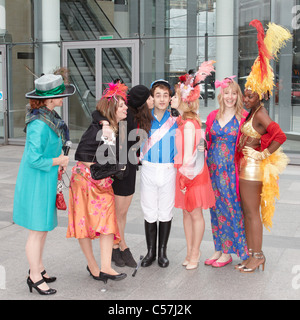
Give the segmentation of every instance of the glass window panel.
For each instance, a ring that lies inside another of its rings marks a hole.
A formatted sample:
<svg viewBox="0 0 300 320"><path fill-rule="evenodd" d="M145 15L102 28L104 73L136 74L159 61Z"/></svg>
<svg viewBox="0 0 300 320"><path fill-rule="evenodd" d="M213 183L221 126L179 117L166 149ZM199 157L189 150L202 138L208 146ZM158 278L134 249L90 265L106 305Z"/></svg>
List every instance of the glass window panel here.
<svg viewBox="0 0 300 320"><path fill-rule="evenodd" d="M28 0L11 0L5 1L6 21L6 26L7 32L11 37L13 42L28 42L35 37L33 35L33 30L32 25L33 27L32 10L32 4L31 6L32 1Z"/></svg>
<svg viewBox="0 0 300 320"><path fill-rule="evenodd" d="M96 107L95 70L95 49L72 49L68 51L68 68L70 72L70 83L74 84L76 88L76 94L68 98L68 112L70 135L72 142L79 142L82 135L90 123L92 113Z"/></svg>
<svg viewBox="0 0 300 320"><path fill-rule="evenodd" d="M11 48L8 55L9 69L8 94L9 104L8 108L9 112L9 138L18 138L25 139L24 127L25 123L24 121L26 112L29 105L29 100L24 97L26 93L34 89L34 84L35 76L31 73L35 73L34 66L34 50L32 46L28 45L16 45Z"/></svg>
<svg viewBox="0 0 300 320"><path fill-rule="evenodd" d="M292 81L291 96L292 102L292 121L293 119L292 127L292 131L300 134L300 19L299 21L300 15L300 0L297 0L293 9L293 19L292 23L293 31L293 60Z"/></svg>
<svg viewBox="0 0 300 320"><path fill-rule="evenodd" d="M132 15L129 10L129 6L127 1L99 1L95 0L81 1L65 1L61 0L60 8L61 12L61 27L62 39L67 41L74 40L81 41L90 40L136 38L138 35L137 24L131 23L131 19ZM132 0L131 10L135 13L138 6L138 2ZM137 14L133 17L136 19Z"/></svg>
<svg viewBox="0 0 300 320"><path fill-rule="evenodd" d="M3 57L1 49L0 50L0 144L4 139L4 95L3 97L4 91L4 83L3 72L5 67L3 64Z"/></svg>
<svg viewBox="0 0 300 320"><path fill-rule="evenodd" d="M102 49L102 91L106 88L108 83L109 83L116 79L120 79L127 86L131 89L132 83L132 49L126 47L122 48L110 48Z"/></svg>

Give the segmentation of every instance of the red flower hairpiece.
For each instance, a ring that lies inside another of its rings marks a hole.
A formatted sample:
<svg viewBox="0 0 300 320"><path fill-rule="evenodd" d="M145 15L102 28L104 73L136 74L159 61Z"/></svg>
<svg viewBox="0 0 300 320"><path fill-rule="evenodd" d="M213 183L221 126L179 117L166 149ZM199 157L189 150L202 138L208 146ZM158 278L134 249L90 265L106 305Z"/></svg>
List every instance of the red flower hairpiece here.
<svg viewBox="0 0 300 320"><path fill-rule="evenodd" d="M183 75L179 77L179 81L182 83L185 83L187 79L188 75L189 74L184 74L186 75Z"/></svg>

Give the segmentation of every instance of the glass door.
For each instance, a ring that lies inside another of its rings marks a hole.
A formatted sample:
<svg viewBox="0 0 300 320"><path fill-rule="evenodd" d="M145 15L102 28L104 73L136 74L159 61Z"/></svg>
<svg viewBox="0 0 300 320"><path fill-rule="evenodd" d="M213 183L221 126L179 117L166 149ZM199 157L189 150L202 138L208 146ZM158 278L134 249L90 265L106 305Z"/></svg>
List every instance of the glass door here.
<svg viewBox="0 0 300 320"><path fill-rule="evenodd" d="M63 118L68 124L70 131L70 137L73 142L79 142L81 136L90 123L92 113L95 109L97 103L100 99L103 91L111 81L118 79L122 80L129 88L139 83L139 40L123 40L103 41L93 41L75 42L63 43L62 48L62 66L66 67L69 71L69 77L70 83L74 84L77 90L75 95L66 100L63 110Z"/></svg>
<svg viewBox="0 0 300 320"><path fill-rule="evenodd" d="M67 62L63 65L68 67L69 73L69 79L70 83L74 84L76 88L76 94L67 99L65 99L68 104L67 109L64 105L64 111L63 118L68 124L70 132L70 136L73 142L78 142L82 134L90 123L91 116L96 104L96 61L95 57L96 53L96 48L76 48L67 50Z"/></svg>
<svg viewBox="0 0 300 320"><path fill-rule="evenodd" d="M6 144L7 142L7 130L6 126L7 114L7 104L6 106L7 100L6 79L6 48L4 45L0 45L0 144Z"/></svg>

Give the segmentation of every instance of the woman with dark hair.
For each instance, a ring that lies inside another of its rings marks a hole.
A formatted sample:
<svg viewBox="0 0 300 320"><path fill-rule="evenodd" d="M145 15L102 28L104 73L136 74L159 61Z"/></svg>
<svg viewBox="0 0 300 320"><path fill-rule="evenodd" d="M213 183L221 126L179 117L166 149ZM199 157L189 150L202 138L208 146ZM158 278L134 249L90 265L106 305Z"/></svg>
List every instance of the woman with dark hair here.
<svg viewBox="0 0 300 320"><path fill-rule="evenodd" d="M30 109L26 115L25 124L26 122L26 142L24 152L20 166L17 179L14 198L13 220L17 224L30 230L26 246L26 253L30 269L27 283L31 293L33 287L40 295L48 295L55 294L56 290L50 288L47 284L56 280L56 277L49 277L45 270L42 258L45 243L48 232L54 229L57 225L57 216L56 201L58 170L65 170L69 161L69 157L63 155L62 150L63 145L69 138L69 131L65 123L55 111L54 107L62 107L63 102L63 98L71 95L75 93L75 87L72 85L65 85L60 75L47 74L35 80L35 90L26 94L26 98L30 99Z"/></svg>
<svg viewBox="0 0 300 320"><path fill-rule="evenodd" d="M121 153L117 155L119 159L125 159L128 168L126 177L121 180L115 180L113 184L113 188L115 196L116 213L121 239L120 244L115 244L112 255L112 259L118 267L122 267L126 265L133 268L137 265L125 240L125 229L128 210L132 200L135 190L137 163L138 163L136 154L143 139L146 139L151 128L151 123L153 119L149 105L151 106L151 99L153 99L148 88L142 85L136 85L128 93L128 106L127 121L122 121L120 124L120 134L117 138L117 148ZM105 122L104 114L99 116L99 121L102 121L104 127L103 132L103 136L110 136L111 130L106 120ZM124 141L127 140L127 148L123 148L124 143L120 143L120 141ZM123 127L127 124L127 130Z"/></svg>
<svg viewBox="0 0 300 320"><path fill-rule="evenodd" d="M111 261L112 249L114 241L119 241L120 237L116 217L114 193L112 187L113 180L111 176L101 180L94 180L91 175L90 166L97 162L102 162L107 155L106 154L100 155L97 152L104 142L100 138L99 134L102 130L102 125L98 120L99 115L103 114L116 134L118 134L118 123L127 117L127 99L126 95L127 87L121 84L109 84L109 88L105 90L93 114L93 121L83 135L80 141L75 154L76 166L72 168L72 173L69 196L69 210L68 214L69 220L67 234L67 238L74 237L78 239L81 248L87 260L87 269L91 276L96 280L100 280L106 283L108 279L117 281L125 278L127 274L121 273L117 273L111 266ZM100 238L101 264L101 268L99 268L93 253L92 240Z"/></svg>
<svg viewBox="0 0 300 320"><path fill-rule="evenodd" d="M245 228L248 247L251 254L248 260L241 264L238 268L242 273L252 273L261 266L263 271L265 265L266 259L262 250L263 230L263 224L268 230L272 225L272 219L275 208L274 206L275 202L274 198L279 196L279 188L278 183L279 175L284 169L288 163L288 159L282 151L281 146L286 140L286 137L279 125L270 118L262 102L268 93L272 94L272 89L274 86L274 72L270 65L270 59L276 57L278 52L292 36L288 30L273 23L269 23L266 37L261 21L254 20L249 24L258 30L258 39L259 55L252 66L252 70L245 85L244 98L245 107L250 111L249 115L246 120L241 129L241 137L238 150L238 157L240 164L240 171L239 175L240 183L240 192L242 207L245 218Z"/></svg>

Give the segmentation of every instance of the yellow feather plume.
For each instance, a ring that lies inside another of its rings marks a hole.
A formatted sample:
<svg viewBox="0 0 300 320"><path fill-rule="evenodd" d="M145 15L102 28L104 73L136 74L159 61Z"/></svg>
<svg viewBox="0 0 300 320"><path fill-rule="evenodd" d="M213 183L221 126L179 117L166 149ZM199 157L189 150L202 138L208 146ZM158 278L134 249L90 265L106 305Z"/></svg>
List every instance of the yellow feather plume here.
<svg viewBox="0 0 300 320"><path fill-rule="evenodd" d="M258 56L253 65L251 72L247 79L245 86L245 88L249 88L253 92L257 92L262 100L264 93L269 92L272 96L272 91L275 85L274 82L274 73L272 68L270 65L270 60L266 58L267 75L261 81L261 69L260 60ZM268 25L268 29L264 41L267 49L272 56L272 59L277 59L280 49L284 47L286 44L292 37L291 33L287 29L283 27L270 22Z"/></svg>
<svg viewBox="0 0 300 320"><path fill-rule="evenodd" d="M268 50L272 55L274 60L278 58L278 54L280 50L281 49L286 46L287 40L288 42L291 38L292 40L292 35L289 30L283 27L270 22L268 25L268 28L264 42Z"/></svg>
<svg viewBox="0 0 300 320"><path fill-rule="evenodd" d="M279 176L285 169L289 162L289 158L284 154L281 148L280 148L266 159L262 161L261 166L264 173L263 180L263 184L261 198L261 218L264 225L269 232L272 225L272 220L275 210L275 198L280 199L279 187L278 182Z"/></svg>

